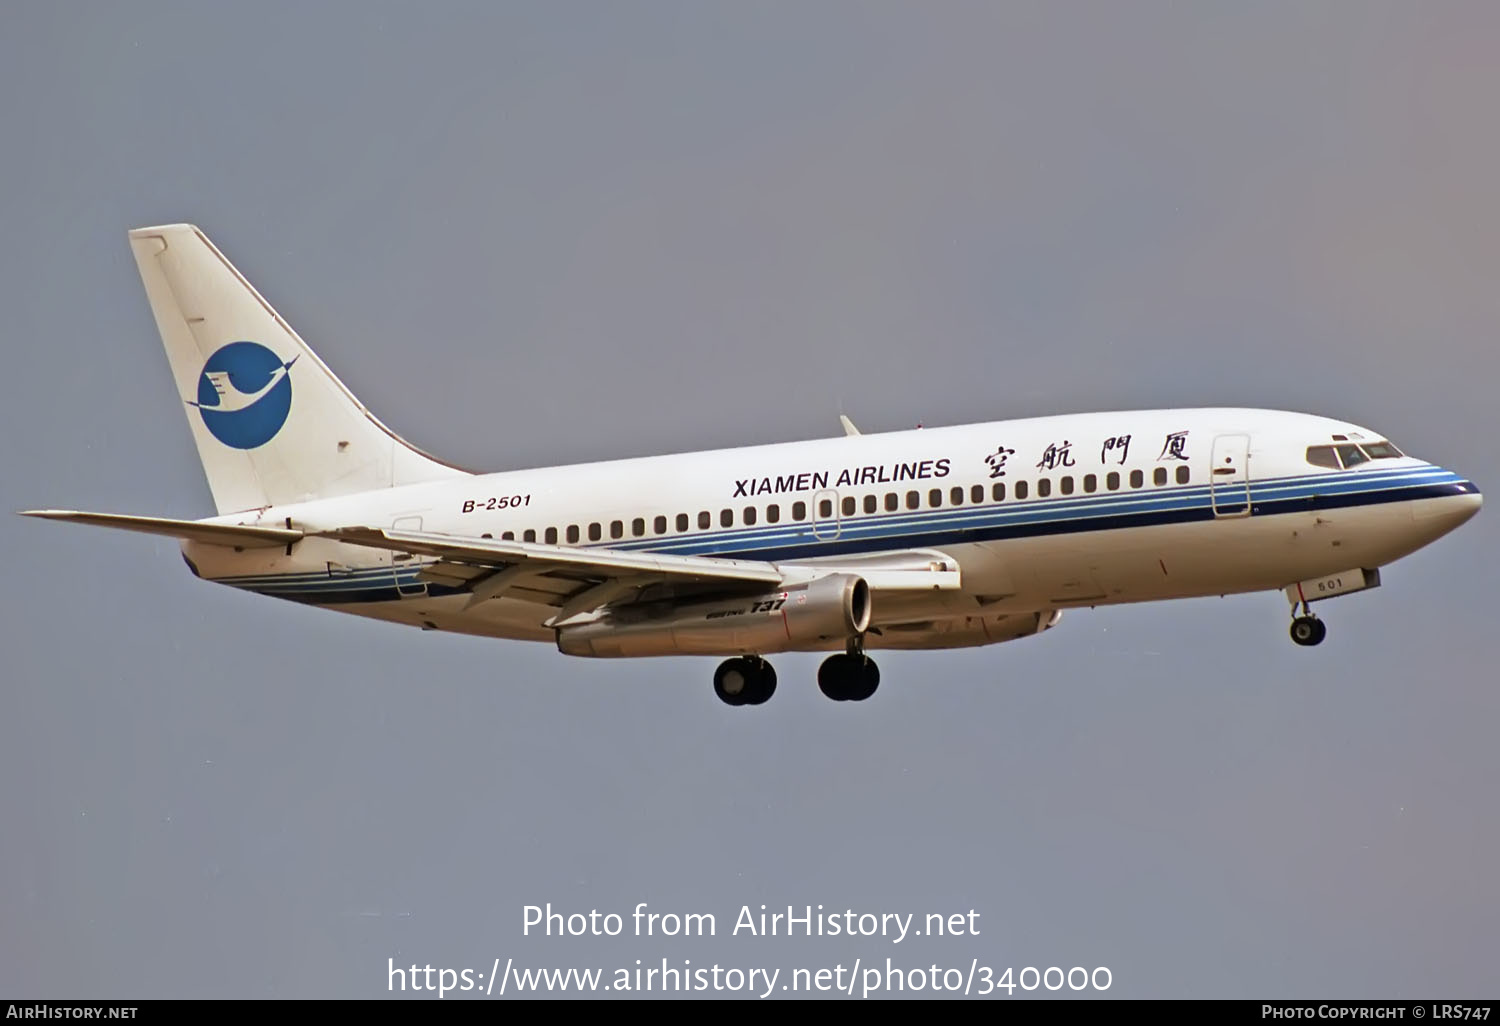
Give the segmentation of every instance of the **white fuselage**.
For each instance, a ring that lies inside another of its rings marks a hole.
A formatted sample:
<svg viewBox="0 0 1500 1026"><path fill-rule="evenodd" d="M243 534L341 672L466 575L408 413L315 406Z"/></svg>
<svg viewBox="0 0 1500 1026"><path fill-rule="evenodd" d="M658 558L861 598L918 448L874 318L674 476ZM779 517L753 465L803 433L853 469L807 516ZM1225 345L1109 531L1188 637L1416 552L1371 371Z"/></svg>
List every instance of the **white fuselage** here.
<svg viewBox="0 0 1500 1026"><path fill-rule="evenodd" d="M1278 589L1319 575L1386 565L1447 533L1479 509L1479 490L1456 474L1407 456L1370 459L1348 469L1310 464L1308 447L1378 442L1383 436L1356 425L1309 415L1260 410L1206 409L1085 414L889 433L463 477L219 517L222 523L290 524L310 535L286 551L184 543L184 552L199 575L250 590L433 629L552 642L546 607L505 596L478 604L421 576L424 559L316 537L317 531L356 526L567 545L750 559L783 565L879 566L884 553L928 552L958 565L957 588L874 592L870 647L932 648L990 643L1047 627L1063 608Z"/></svg>

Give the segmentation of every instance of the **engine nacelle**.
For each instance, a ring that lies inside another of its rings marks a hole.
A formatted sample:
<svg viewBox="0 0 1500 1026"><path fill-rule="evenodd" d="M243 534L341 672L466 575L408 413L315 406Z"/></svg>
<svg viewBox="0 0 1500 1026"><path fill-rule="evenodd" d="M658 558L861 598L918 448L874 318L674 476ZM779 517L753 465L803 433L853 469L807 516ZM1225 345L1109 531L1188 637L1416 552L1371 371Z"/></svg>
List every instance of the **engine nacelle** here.
<svg viewBox="0 0 1500 1026"><path fill-rule="evenodd" d="M561 652L572 655L599 657L642 657L681 654L722 655L820 649L840 646L847 638L865 633L872 613L868 583L855 575L835 574L783 589L744 598L683 605L654 603L617 607L598 620L559 628L556 641Z"/></svg>

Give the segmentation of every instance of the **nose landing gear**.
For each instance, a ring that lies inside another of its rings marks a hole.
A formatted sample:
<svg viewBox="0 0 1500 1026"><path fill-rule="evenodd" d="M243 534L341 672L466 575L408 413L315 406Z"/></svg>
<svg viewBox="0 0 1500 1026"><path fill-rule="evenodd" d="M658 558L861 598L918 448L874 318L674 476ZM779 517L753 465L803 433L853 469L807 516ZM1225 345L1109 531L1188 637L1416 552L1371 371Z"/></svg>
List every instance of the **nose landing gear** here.
<svg viewBox="0 0 1500 1026"><path fill-rule="evenodd" d="M1300 646L1309 647L1318 645L1325 639L1327 631L1326 625L1310 611L1310 607L1299 585L1296 590L1300 601L1294 601L1292 606L1293 620L1289 631L1292 641Z"/></svg>
<svg viewBox="0 0 1500 1026"><path fill-rule="evenodd" d="M1291 625L1290 632L1291 639L1300 646L1315 646L1321 643L1326 636L1327 630L1326 626L1318 617L1308 614L1295 617Z"/></svg>

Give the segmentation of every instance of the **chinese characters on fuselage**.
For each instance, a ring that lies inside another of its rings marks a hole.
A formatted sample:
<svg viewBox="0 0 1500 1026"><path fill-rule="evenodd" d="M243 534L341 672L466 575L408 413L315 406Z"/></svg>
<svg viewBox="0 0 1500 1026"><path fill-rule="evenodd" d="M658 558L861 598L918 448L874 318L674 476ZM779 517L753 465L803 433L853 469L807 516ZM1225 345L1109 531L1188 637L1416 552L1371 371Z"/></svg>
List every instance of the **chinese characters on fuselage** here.
<svg viewBox="0 0 1500 1026"><path fill-rule="evenodd" d="M1188 431L1181 431L1167 434L1161 454L1158 458L1158 462L1169 459L1187 461L1188 457L1185 452Z"/></svg>
<svg viewBox="0 0 1500 1026"><path fill-rule="evenodd" d="M1035 466L1042 470L1054 470L1077 465L1072 455L1071 440L1052 441L1043 449ZM1099 445L1099 464L1126 465L1133 433L1125 433L1105 437ZM1158 461L1167 460L1189 461L1186 449L1189 431L1166 433ZM1006 457L1015 451L1001 446L997 453L985 458L991 469L991 477L1001 476Z"/></svg>
<svg viewBox="0 0 1500 1026"><path fill-rule="evenodd" d="M1065 439L1060 445L1053 443L1048 445L1036 465L1037 468L1051 470L1060 467L1068 467L1076 465L1071 455L1070 448L1071 442Z"/></svg>
<svg viewBox="0 0 1500 1026"><path fill-rule="evenodd" d="M991 469L990 478L996 478L1003 477L1006 473L1005 469L1006 461L1010 455L1014 455L1015 451L1002 445L994 453L986 457L985 462Z"/></svg>
<svg viewBox="0 0 1500 1026"><path fill-rule="evenodd" d="M1105 439L1100 450L1100 464L1108 462L1108 456L1112 454L1117 457L1116 462L1121 465L1125 464L1132 435L1126 434Z"/></svg>

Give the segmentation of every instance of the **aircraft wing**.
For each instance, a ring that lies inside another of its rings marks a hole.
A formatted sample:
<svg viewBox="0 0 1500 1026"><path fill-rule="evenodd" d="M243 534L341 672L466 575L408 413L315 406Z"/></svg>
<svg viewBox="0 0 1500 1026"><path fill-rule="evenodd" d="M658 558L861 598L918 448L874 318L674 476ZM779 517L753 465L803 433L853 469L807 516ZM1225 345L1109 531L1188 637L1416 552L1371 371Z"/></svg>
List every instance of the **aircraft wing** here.
<svg viewBox="0 0 1500 1026"><path fill-rule="evenodd" d="M472 591L468 607L502 595L560 608L549 622L554 625L655 585L720 586L726 590L769 589L838 572L858 573L879 589L958 588L957 564L932 558L933 553L913 553L899 563L844 566L839 563L783 565L762 561L717 558L601 548L585 548L366 527L354 527L315 532L319 536L398 553L430 557L419 577L430 582Z"/></svg>
<svg viewBox="0 0 1500 1026"><path fill-rule="evenodd" d="M580 548L432 533L353 527L317 533L343 542L431 557L437 561L424 566L420 576L427 581L472 590L469 606L503 595L562 607L552 620L556 623L624 597L641 588L664 583L772 588L783 582L784 573L771 563L596 548Z"/></svg>

